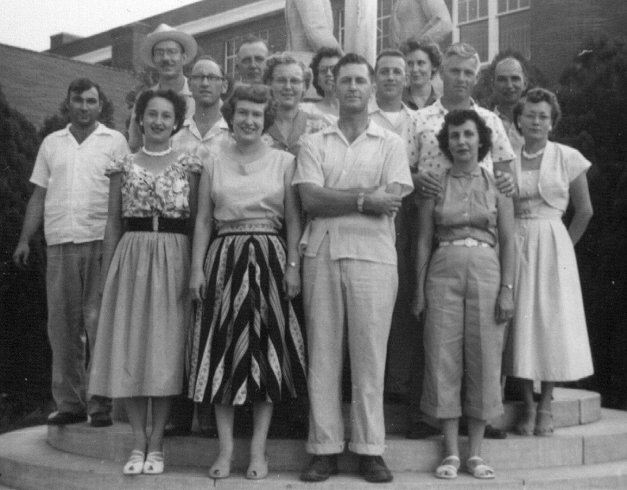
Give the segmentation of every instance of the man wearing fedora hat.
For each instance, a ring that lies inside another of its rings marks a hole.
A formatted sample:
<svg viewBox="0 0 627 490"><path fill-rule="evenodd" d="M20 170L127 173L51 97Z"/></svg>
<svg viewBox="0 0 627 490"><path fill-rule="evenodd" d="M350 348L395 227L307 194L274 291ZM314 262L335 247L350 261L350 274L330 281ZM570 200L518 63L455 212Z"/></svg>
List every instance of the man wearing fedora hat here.
<svg viewBox="0 0 627 490"><path fill-rule="evenodd" d="M157 69L159 76L158 83L151 89L171 89L185 98L187 105L186 117L190 117L194 114L195 108L194 101L186 78L183 74L183 67L194 60L197 52L197 44L194 38L190 35L165 24L160 24L152 33L148 34L140 48L140 57L146 65ZM137 151L142 143L142 135L135 118L134 109L131 113L129 129L129 145L132 151Z"/></svg>

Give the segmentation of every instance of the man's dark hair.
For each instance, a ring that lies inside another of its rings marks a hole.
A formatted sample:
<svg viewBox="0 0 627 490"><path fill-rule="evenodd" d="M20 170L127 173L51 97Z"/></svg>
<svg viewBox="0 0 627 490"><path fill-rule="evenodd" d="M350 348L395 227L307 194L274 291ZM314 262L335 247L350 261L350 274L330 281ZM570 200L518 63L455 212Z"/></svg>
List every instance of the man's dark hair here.
<svg viewBox="0 0 627 490"><path fill-rule="evenodd" d="M405 57L403 53L399 50L391 48L387 48L380 51L377 55L374 70L375 74L377 71L379 62L381 58L386 57L397 57L405 61Z"/></svg>
<svg viewBox="0 0 627 490"><path fill-rule="evenodd" d="M316 91L321 97L324 96L324 91L318 83L317 79L319 74L318 68L320 63L323 58L330 58L335 57L340 58L344 55L336 48L326 47L322 47L317 51L310 64L310 68L312 72L312 83Z"/></svg>
<svg viewBox="0 0 627 490"><path fill-rule="evenodd" d="M452 162L453 158L449 148L449 130L450 126L459 126L468 121L472 121L475 123L479 137L478 162L482 161L492 148L491 137L492 131L487 125L485 121L475 110L465 110L455 110L450 112L445 115L443 126L437 136L440 149L447 159Z"/></svg>
<svg viewBox="0 0 627 490"><path fill-rule="evenodd" d="M77 78L72 81L69 86L67 92L66 98L66 102L69 102L72 93L76 93L80 94L92 88L96 88L100 102L103 103L106 99L105 95L98 84L94 82L87 78Z"/></svg>
<svg viewBox="0 0 627 490"><path fill-rule="evenodd" d="M355 53L347 53L341 58L335 66L333 70L333 74L336 81L341 67L350 64L359 64L364 65L367 67L371 82L374 77L374 69L366 59L362 56Z"/></svg>
<svg viewBox="0 0 627 490"><path fill-rule="evenodd" d="M143 134L144 130L142 121L144 113L150 100L157 97L166 99L172 103L174 109L175 125L172 134L176 133L182 126L185 119L186 109L186 103L185 99L172 90L154 90L150 89L143 92L139 97L135 105L135 116Z"/></svg>

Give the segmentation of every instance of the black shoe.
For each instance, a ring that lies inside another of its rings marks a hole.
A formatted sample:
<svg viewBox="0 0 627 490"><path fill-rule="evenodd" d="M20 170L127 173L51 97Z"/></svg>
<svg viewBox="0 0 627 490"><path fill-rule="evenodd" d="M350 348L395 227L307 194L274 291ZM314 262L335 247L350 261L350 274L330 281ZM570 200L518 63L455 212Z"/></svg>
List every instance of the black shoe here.
<svg viewBox="0 0 627 490"><path fill-rule="evenodd" d="M367 481L373 483L385 483L393 481L393 475L386 465L382 457L380 456L360 455L359 466L359 474Z"/></svg>
<svg viewBox="0 0 627 490"><path fill-rule="evenodd" d="M301 481L314 482L319 482L327 480L332 475L338 474L338 469L337 454L331 455L314 455L306 468L301 472L300 477Z"/></svg>
<svg viewBox="0 0 627 490"><path fill-rule="evenodd" d="M406 438L415 440L418 439L422 439L436 435L441 435L441 429L432 426L423 421L419 421L411 424L406 433Z"/></svg>
<svg viewBox="0 0 627 490"><path fill-rule="evenodd" d="M506 439L507 435L506 431L503 430L495 427L488 424L485 428L484 434L484 438L489 439Z"/></svg>
<svg viewBox="0 0 627 490"><path fill-rule="evenodd" d="M168 422L165 427L164 432L164 437L187 436L191 434L191 427L186 424L176 424Z"/></svg>
<svg viewBox="0 0 627 490"><path fill-rule="evenodd" d="M93 427L106 427L111 426L113 422L109 413L101 412L99 413L95 413L90 416L90 425Z"/></svg>
<svg viewBox="0 0 627 490"><path fill-rule="evenodd" d="M78 423L85 422L87 421L87 415L84 413L60 412L54 412L47 418L47 424L52 425L62 425Z"/></svg>

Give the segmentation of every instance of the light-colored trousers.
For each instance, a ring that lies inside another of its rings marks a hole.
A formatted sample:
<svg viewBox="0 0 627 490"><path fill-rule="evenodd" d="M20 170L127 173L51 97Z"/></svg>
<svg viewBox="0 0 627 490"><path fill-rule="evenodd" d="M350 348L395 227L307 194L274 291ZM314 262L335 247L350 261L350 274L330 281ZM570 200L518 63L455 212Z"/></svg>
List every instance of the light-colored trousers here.
<svg viewBox="0 0 627 490"><path fill-rule="evenodd" d="M308 384L310 403L309 434L306 449L310 454L334 454L343 452L345 444L342 411L342 380L344 328L347 328L352 387L350 451L366 455L381 455L385 448L385 431L383 407L384 376L389 332L398 284L397 266L352 259L330 260L328 238L324 239L316 257L305 257L303 267L303 292L309 356Z"/></svg>
<svg viewBox="0 0 627 490"><path fill-rule="evenodd" d="M99 285L102 256L102 240L77 244L73 243L64 243L47 247L47 266L46 281L48 308L48 334L52 352L52 393L58 411L63 412L82 413L86 411L91 414L111 411L111 401L107 398L95 396L86 402L86 388L88 384L88 370L86 370L86 343L90 353L94 353L100 301Z"/></svg>

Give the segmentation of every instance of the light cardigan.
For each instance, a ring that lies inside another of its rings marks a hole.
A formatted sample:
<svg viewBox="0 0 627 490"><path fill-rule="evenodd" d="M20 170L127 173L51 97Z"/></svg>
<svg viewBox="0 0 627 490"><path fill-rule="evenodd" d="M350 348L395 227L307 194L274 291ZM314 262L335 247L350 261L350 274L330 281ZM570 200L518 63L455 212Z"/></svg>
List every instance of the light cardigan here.
<svg viewBox="0 0 627 490"><path fill-rule="evenodd" d="M540 174L538 184L538 190L540 195L546 203L552 207L564 212L569 204L569 191L570 183L591 166L590 162L577 150L568 146L552 142L547 142L540 166ZM520 157L514 160L514 172L517 183L521 183L521 168Z"/></svg>

